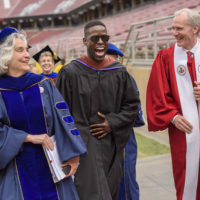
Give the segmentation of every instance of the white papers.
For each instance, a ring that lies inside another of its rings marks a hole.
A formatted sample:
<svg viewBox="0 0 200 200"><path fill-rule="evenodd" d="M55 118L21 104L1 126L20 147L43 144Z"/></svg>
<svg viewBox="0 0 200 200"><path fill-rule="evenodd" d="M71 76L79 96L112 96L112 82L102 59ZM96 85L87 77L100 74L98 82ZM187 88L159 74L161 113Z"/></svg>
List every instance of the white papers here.
<svg viewBox="0 0 200 200"><path fill-rule="evenodd" d="M61 162L58 154L55 138L55 136L52 136L51 138L54 144L54 150L52 151L53 150L48 150L44 147L49 163L50 171L51 171L54 183L56 183L63 179L66 175L63 171L61 166Z"/></svg>

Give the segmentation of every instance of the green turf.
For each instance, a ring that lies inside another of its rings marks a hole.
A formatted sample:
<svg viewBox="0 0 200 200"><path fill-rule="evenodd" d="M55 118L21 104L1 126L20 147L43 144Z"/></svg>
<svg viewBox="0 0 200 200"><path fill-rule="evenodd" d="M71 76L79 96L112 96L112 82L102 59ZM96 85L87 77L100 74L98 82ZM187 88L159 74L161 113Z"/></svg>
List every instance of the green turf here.
<svg viewBox="0 0 200 200"><path fill-rule="evenodd" d="M147 138L140 134L136 133L135 134L137 142L138 154L138 158L142 158L146 157L159 155L166 154L170 153L169 147L166 146L166 145L158 143L158 142L152 139Z"/></svg>

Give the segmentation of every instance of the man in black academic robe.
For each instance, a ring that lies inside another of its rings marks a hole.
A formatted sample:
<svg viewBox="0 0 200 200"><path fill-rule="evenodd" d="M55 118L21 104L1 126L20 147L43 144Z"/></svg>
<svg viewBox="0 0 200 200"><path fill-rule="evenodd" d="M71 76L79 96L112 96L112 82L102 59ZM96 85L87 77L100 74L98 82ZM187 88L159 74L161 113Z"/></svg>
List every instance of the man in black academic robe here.
<svg viewBox="0 0 200 200"><path fill-rule="evenodd" d="M118 196L118 191L122 173L121 165L123 150L127 142L132 129L132 126L137 114L137 107L139 103L138 95L129 74L124 66L110 58L105 56L108 46L108 42L109 38L106 27L101 21L93 21L86 24L84 29L85 35L83 41L87 48L87 55L73 61L66 66L62 68L57 78L56 85L65 99L68 103L72 115L83 139L86 144L88 150L88 154L81 157L80 161L80 165L75 176L75 183L81 200L115 200Z"/></svg>

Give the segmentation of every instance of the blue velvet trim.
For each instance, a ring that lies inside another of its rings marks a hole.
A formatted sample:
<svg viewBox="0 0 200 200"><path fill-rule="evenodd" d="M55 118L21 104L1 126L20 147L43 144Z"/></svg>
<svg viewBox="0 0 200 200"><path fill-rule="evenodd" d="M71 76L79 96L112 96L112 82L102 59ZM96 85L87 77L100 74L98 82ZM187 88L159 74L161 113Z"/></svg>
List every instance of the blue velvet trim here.
<svg viewBox="0 0 200 200"><path fill-rule="evenodd" d="M58 200L57 193L49 168L42 146L30 143L24 143L22 151L18 154L16 158L19 177L22 190L24 196L24 200L28 200L32 199L37 200L43 199L54 200ZM32 134L42 134L47 132L46 127L41 97L38 84L34 86L29 88L22 92L10 91L2 91L2 95L5 102L12 127L18 129L25 131Z"/></svg>
<svg viewBox="0 0 200 200"><path fill-rule="evenodd" d="M39 82L44 78L43 76L28 72L23 75L24 76L18 77L14 77L7 75L0 76L0 88L3 89L9 89L17 91L21 91Z"/></svg>
<svg viewBox="0 0 200 200"><path fill-rule="evenodd" d="M69 109L68 104L65 102L57 102L59 103L55 103L57 104L55 105L57 109L61 109L59 110L63 109L61 110L65 109Z"/></svg>
<svg viewBox="0 0 200 200"><path fill-rule="evenodd" d="M24 99L24 103L29 119L29 127L30 125L29 133L34 134L43 133L47 133L46 125L44 115L42 102L41 97L40 90L38 85L36 85L28 89L24 90L23 95Z"/></svg>
<svg viewBox="0 0 200 200"><path fill-rule="evenodd" d="M63 120L68 123L70 123L74 122L73 117L71 116L67 116L63 117Z"/></svg>
<svg viewBox="0 0 200 200"><path fill-rule="evenodd" d="M26 131L27 133L29 129L28 127L27 118L27 114L24 108L22 99L20 93L15 91L1 91L1 93L5 103L9 117L11 121L11 126L14 128ZM18 115L20 116L17 116Z"/></svg>
<svg viewBox="0 0 200 200"><path fill-rule="evenodd" d="M42 75L49 78L56 78L58 74L55 72L50 73L52 74L47 74L41 73L41 75Z"/></svg>
<svg viewBox="0 0 200 200"><path fill-rule="evenodd" d="M19 31L17 29L9 27L4 27L0 33L0 42L2 42L5 38L6 40L6 36L7 38L10 34L14 33L17 33Z"/></svg>
<svg viewBox="0 0 200 200"><path fill-rule="evenodd" d="M75 136L81 135L80 134L80 133L78 129L74 129L70 131L72 135L73 134Z"/></svg>

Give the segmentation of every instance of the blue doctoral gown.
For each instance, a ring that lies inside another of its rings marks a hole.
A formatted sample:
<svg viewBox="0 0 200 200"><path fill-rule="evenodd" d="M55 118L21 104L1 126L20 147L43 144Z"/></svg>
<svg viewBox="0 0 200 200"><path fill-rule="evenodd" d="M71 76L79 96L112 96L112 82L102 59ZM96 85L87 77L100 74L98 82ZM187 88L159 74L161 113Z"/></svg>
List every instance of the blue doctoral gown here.
<svg viewBox="0 0 200 200"><path fill-rule="evenodd" d="M55 135L57 147L60 159L63 162L80 155L86 153L86 147L80 136L78 129L76 129L72 116L70 115L68 106L64 101L62 97L50 80L40 75L36 75L32 73L27 73L21 77L16 78L5 75L0 77L0 200L39 200L43 199L48 200L78 200L79 198L71 178L66 178L54 185L46 157L43 150L42 145L29 143L24 143L24 140L28 134L42 134L46 133L50 136Z"/></svg>
<svg viewBox="0 0 200 200"><path fill-rule="evenodd" d="M134 130L132 130L128 141L125 147L124 152L122 164L123 172L123 176L120 185L118 200L139 200L139 188L138 184L136 180L136 170L137 150L137 143L135 137ZM137 117L134 123L133 127L139 127L144 125L145 123L143 119L143 113L141 107L141 102L138 106L138 108ZM135 86L137 90L138 95L139 95L139 91L137 87L137 85L133 77L131 77Z"/></svg>
<svg viewBox="0 0 200 200"><path fill-rule="evenodd" d="M55 72L50 73L52 74L47 74L41 73L41 75L47 77L48 78L55 84L56 79L58 74Z"/></svg>

